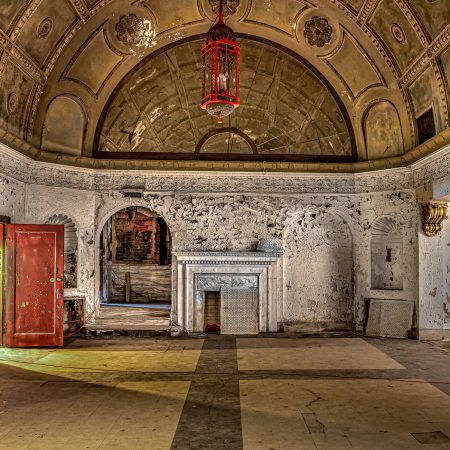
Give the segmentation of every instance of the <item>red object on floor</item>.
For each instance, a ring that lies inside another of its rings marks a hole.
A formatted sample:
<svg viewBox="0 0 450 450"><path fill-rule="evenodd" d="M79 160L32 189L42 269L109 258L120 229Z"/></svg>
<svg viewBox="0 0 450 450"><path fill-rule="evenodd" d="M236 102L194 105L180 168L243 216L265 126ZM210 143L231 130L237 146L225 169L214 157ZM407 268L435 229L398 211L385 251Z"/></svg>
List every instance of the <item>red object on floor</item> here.
<svg viewBox="0 0 450 450"><path fill-rule="evenodd" d="M216 324L207 324L207 325L205 328L205 332L208 333L214 333L219 334L220 332L220 326Z"/></svg>

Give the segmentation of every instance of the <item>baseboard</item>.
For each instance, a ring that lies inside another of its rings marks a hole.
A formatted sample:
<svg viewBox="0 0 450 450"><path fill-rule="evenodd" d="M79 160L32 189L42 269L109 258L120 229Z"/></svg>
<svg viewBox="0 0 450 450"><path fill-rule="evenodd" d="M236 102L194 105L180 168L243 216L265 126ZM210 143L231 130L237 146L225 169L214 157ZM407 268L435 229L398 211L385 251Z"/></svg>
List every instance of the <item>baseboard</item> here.
<svg viewBox="0 0 450 450"><path fill-rule="evenodd" d="M446 339L450 339L450 329L419 329L418 333L419 339L420 340L428 340L433 341Z"/></svg>

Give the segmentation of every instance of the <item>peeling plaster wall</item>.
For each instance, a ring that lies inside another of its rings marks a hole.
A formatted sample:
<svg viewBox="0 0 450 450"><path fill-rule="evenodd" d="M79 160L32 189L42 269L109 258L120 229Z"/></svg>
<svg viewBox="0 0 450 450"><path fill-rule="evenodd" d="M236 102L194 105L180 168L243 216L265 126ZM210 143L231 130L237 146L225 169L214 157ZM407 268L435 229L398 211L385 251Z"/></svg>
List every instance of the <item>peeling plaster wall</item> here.
<svg viewBox="0 0 450 450"><path fill-rule="evenodd" d="M12 178L5 176L0 173L0 215L11 217L11 223L19 223L23 221L25 200L25 184L21 182L17 181Z"/></svg>
<svg viewBox="0 0 450 450"><path fill-rule="evenodd" d="M286 228L283 241L285 253L284 267L285 271L285 280L284 318L289 324L299 322L306 328L312 323L327 328L352 328L354 308L353 303L353 239L350 229L346 223L340 216L327 212L327 205L319 205L315 208L307 208L299 214Z"/></svg>
<svg viewBox="0 0 450 450"><path fill-rule="evenodd" d="M450 330L450 223L448 219L443 222L443 231L433 237L426 237L421 230L419 237L419 258L420 288L419 294L420 302L419 306L420 308L419 327L423 332L424 337L433 337L430 330Z"/></svg>
<svg viewBox="0 0 450 450"><path fill-rule="evenodd" d="M356 195L304 194L300 195L202 194L162 194L146 193L143 199L132 202L116 191L97 192L96 209L96 242L98 242L101 228L111 213L131 205L148 207L162 217L168 225L172 235L173 251L210 251L214 250L253 251L260 237L282 239L285 250L285 285L287 293L283 303L283 318L290 323L319 321L343 324L353 321L353 315L361 327L363 320L364 297L404 299L417 302L416 250L417 214L414 190L405 191ZM397 291L374 291L370 289L370 226L376 218L390 214L401 227L404 238L405 257L404 261L405 289ZM317 269L317 277L313 280L303 264L305 259ZM306 233L299 224L300 217L309 217ZM328 247L323 241L328 232ZM311 305L319 299L320 307ZM354 260L354 286L352 282L353 264ZM355 310L353 306L353 292L355 292ZM324 219L313 218L314 213Z"/></svg>
<svg viewBox="0 0 450 450"><path fill-rule="evenodd" d="M449 242L448 220L446 224L446 238L430 239L419 233L420 210L417 203L415 187L412 181L429 182L435 167L440 177L449 175L432 159L429 167L422 162L417 173L406 169L392 170L387 172L337 176L321 175L278 176L222 174L159 174L143 171L122 173L65 167L33 162L22 157L8 158L1 154L18 181L12 180L18 201L9 199L5 211L14 210L14 222L43 223L54 214L65 214L75 222L78 234L78 288L65 293L87 296L88 318L98 303L99 275L98 251L101 229L112 214L129 206L147 207L165 220L171 232L173 251L254 250L260 238L282 239L285 250L285 287L293 286L297 293L285 289L282 316L287 323L322 321L342 324L353 320L357 329L362 329L365 298L400 299L414 301L419 308L419 327L439 329L450 328L443 314L443 300L449 287L444 287L444 271L443 244ZM403 240L403 290L371 290L370 259L371 225L381 217L390 217L397 224ZM309 261L327 282L308 280L306 306L301 291L306 277L310 277L304 261ZM143 199L124 198L119 190L128 185L146 186ZM321 308L308 308L308 301L320 301ZM390 191L386 185L399 187ZM430 294L436 286L436 296ZM26 197L26 211L23 205Z"/></svg>
<svg viewBox="0 0 450 450"><path fill-rule="evenodd" d="M87 317L92 316L94 305L94 263L95 259L94 250L93 230L95 205L95 194L91 191L30 184L26 186L26 202L25 223L46 223L49 218L56 214L65 215L73 221L77 230L78 245L77 266L77 288L64 288L64 296L82 296L86 298Z"/></svg>
<svg viewBox="0 0 450 450"><path fill-rule="evenodd" d="M444 234L440 233L436 236L429 238L420 231L419 240L419 257L420 289L419 293L420 303L420 308L419 327L422 329L442 329L444 324L444 301L445 295L443 282L444 276L443 269L444 265L443 252L445 241Z"/></svg>
<svg viewBox="0 0 450 450"><path fill-rule="evenodd" d="M444 275L444 287L445 291L444 302L444 329L450 330L450 220L446 220L444 223L444 234L445 238L443 251L444 255L444 263L443 267Z"/></svg>

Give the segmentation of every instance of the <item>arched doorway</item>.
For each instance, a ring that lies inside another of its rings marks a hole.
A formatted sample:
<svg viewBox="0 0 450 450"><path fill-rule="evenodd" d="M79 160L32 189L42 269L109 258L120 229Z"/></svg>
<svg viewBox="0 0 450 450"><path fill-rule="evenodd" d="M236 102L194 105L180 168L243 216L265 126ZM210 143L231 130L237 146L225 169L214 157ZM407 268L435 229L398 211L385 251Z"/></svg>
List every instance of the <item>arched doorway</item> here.
<svg viewBox="0 0 450 450"><path fill-rule="evenodd" d="M170 310L171 300L171 241L169 228L163 218L144 207L135 206L125 208L114 213L104 224L100 237L100 306L119 306L144 307Z"/></svg>

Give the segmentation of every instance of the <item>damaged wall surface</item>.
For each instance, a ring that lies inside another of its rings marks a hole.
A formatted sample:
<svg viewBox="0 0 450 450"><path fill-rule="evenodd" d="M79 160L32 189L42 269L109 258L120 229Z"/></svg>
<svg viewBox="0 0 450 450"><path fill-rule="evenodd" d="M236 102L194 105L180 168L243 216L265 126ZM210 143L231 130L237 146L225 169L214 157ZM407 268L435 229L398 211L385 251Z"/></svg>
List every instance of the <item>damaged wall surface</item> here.
<svg viewBox="0 0 450 450"><path fill-rule="evenodd" d="M165 220L171 232L173 251L254 251L259 240L271 238L281 240L284 248L284 298L282 316L285 323L291 326L325 322L330 329L354 326L361 330L364 320L364 298L408 300L415 302L419 327L441 329L445 326L443 303L444 294L443 259L435 259L448 235L433 242L420 233L420 213L415 187L424 185L431 176L448 177L449 168L432 159L414 169L398 169L385 172L354 175L236 175L173 173L95 171L30 162L26 168L19 164L14 165L14 153L6 149L0 156L0 161L6 161L13 175L26 186L25 218L20 215L20 208L13 216L13 222L43 223L54 214L63 214L71 218L76 226L78 235L78 287L68 293L86 296L88 318L92 319L93 314L99 303L100 236L104 225L114 213L130 206L145 207ZM388 217L395 223L401 236L403 249L398 269L403 281L403 289L372 289L371 262L371 244L373 225L378 219ZM426 276L419 276L419 271L438 273L431 266L440 263L441 284L418 285ZM127 198L120 192L124 187L138 184L144 187L143 199ZM435 286L441 298L439 308L431 307L433 301L428 294ZM449 147L443 157L450 155Z"/></svg>

